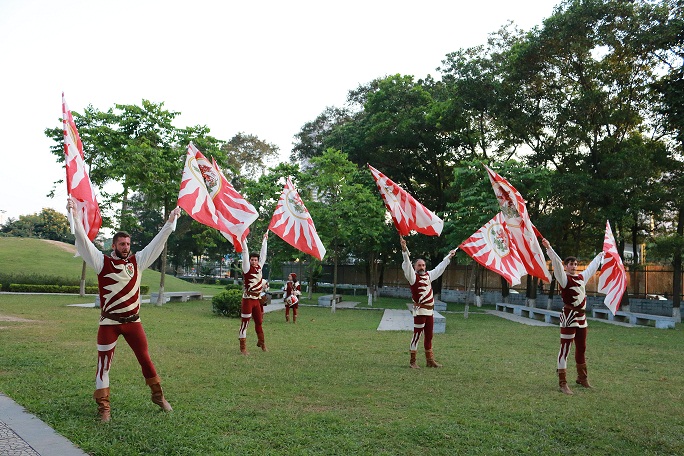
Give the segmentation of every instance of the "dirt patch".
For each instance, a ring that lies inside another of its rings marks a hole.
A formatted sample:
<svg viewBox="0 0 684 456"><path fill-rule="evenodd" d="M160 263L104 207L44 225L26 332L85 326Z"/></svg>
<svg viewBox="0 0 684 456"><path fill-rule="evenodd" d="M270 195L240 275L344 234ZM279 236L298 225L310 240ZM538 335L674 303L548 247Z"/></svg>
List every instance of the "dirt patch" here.
<svg viewBox="0 0 684 456"><path fill-rule="evenodd" d="M59 241L43 239L42 241L45 242L49 243L63 250L74 254L76 253L76 249L75 245L70 244Z"/></svg>
<svg viewBox="0 0 684 456"><path fill-rule="evenodd" d="M21 318L4 315L0 314L0 321L22 322L31 322L35 320L33 320L25 319Z"/></svg>

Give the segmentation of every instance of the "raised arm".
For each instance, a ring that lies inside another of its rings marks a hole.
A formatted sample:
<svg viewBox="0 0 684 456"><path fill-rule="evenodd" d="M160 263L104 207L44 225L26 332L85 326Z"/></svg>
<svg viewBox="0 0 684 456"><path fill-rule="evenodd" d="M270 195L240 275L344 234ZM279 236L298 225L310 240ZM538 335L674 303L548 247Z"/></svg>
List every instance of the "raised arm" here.
<svg viewBox="0 0 684 456"><path fill-rule="evenodd" d="M180 208L178 207L172 210L167 221L160 231L147 246L140 251L135 253L135 257L140 271L141 271L149 267L159 256L163 250L167 240L174 228L174 222L180 214Z"/></svg>
<svg viewBox="0 0 684 456"><path fill-rule="evenodd" d="M604 256L604 252L602 251L597 255L582 273L585 280L589 280L596 272L600 266Z"/></svg>
<svg viewBox="0 0 684 456"><path fill-rule="evenodd" d="M553 249L547 239L542 239L542 244L546 249L548 255L551 260L552 264L553 270L554 275L559 285L564 288L567 284L567 278L562 260Z"/></svg>
<svg viewBox="0 0 684 456"><path fill-rule="evenodd" d="M451 258L455 255L457 249L452 249L437 267L430 271L428 273L430 277L433 281L442 275L450 263Z"/></svg>
<svg viewBox="0 0 684 456"><path fill-rule="evenodd" d="M410 253L407 248L405 239L401 236L400 244L401 244L403 260L402 265L402 269L406 278L410 285L414 285L416 278L416 274L411 263L410 257Z"/></svg>
<svg viewBox="0 0 684 456"><path fill-rule="evenodd" d="M81 215L79 210L77 210L77 202L73 197L69 197L67 201L67 211L71 213L74 220L74 225L75 245L78 253L88 265L94 269L97 274L101 272L104 265L104 256L100 250L91 242L86 233L81 220Z"/></svg>

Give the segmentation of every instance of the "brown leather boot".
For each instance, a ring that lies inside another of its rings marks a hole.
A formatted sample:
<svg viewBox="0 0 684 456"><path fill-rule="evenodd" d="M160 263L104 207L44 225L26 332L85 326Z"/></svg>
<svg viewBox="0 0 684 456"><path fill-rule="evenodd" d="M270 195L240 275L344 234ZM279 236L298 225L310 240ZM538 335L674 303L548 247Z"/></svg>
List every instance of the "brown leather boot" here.
<svg viewBox="0 0 684 456"><path fill-rule="evenodd" d="M443 365L437 363L434 359L433 350L431 349L425 351L426 359L426 367L437 368L443 367L441 366Z"/></svg>
<svg viewBox="0 0 684 456"><path fill-rule="evenodd" d="M565 394L568 395L572 395L574 394L570 389L567 384L566 375L566 369L558 369L557 372L558 372L559 382L560 391Z"/></svg>
<svg viewBox="0 0 684 456"><path fill-rule="evenodd" d="M584 363L582 364L578 364L576 365L577 371L578 377L577 375L576 383L581 385L586 388L592 388L592 387L588 381L587 374L587 365L588 364Z"/></svg>
<svg viewBox="0 0 684 456"><path fill-rule="evenodd" d="M160 384L160 376L155 377L146 379L146 383L150 388L152 393L151 398L152 402L161 407L166 412L172 411L172 407L169 404L164 397L162 388Z"/></svg>
<svg viewBox="0 0 684 456"><path fill-rule="evenodd" d="M249 355L249 353L246 348L246 338L241 338L239 339L240 345L240 351L242 355Z"/></svg>
<svg viewBox="0 0 684 456"><path fill-rule="evenodd" d="M410 353L410 367L414 369L419 369L419 367L417 364L416 360L416 356L417 352L415 350L411 350Z"/></svg>
<svg viewBox="0 0 684 456"><path fill-rule="evenodd" d="M102 422L109 422L111 418L110 411L110 401L109 397L110 389L109 387L95 390L93 397L98 405L98 413Z"/></svg>
<svg viewBox="0 0 684 456"><path fill-rule="evenodd" d="M258 339L257 346L258 347L260 347L264 352L268 351L265 344L264 335L262 332L261 334L257 334Z"/></svg>

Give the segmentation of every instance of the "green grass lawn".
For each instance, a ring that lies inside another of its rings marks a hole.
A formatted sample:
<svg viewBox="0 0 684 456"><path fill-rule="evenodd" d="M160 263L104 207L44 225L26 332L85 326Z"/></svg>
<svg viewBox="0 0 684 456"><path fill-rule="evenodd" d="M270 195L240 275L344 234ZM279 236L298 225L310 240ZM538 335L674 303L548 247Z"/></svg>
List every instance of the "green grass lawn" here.
<svg viewBox="0 0 684 456"><path fill-rule="evenodd" d="M434 335L435 359L444 365L443 369L408 368L409 332L378 332L382 310L348 310L301 306L297 325L285 323L282 311L265 314L266 353L257 349L253 325L248 328L249 357L241 356L237 347L238 320L213 316L209 300L167 304L163 306L143 305L141 315L149 340L151 353L174 411L166 415L152 403L138 364L124 340L120 338L111 373L112 422L106 425L98 422L93 394L96 355L97 309L66 306L73 303L92 302L92 297L0 294L0 390L92 455L316 455L519 455L684 455L683 329L629 328L591 321L588 354L589 377L595 388L589 391L571 383L575 396L565 396L558 392L555 365L559 342L559 328L527 326L490 316L471 306L468 320L463 318L463 305L448 304L446 333ZM0 265L23 273L46 269L79 277L81 260L42 241L0 239ZM199 290L210 296L222 287L189 284L167 276L167 291ZM381 298L374 307L406 308L404 299ZM159 273L145 271L142 282L158 287Z"/></svg>
<svg viewBox="0 0 684 456"><path fill-rule="evenodd" d="M269 353L258 350L252 325L248 333L249 357L238 352L238 320L213 316L209 300L167 304L161 307L144 305L141 313L150 344L150 351L174 411L166 415L151 402L136 360L124 340L120 338L111 373L112 423L99 424L93 399L98 310L66 306L75 297L1 295L0 314L31 321L0 321L0 389L89 453L98 455L325 454L421 455L430 454L547 454L554 455L589 454L666 455L684 454L681 346L684 338L681 329L628 328L591 322L589 337L588 362L593 391L575 387L572 398L558 393L555 366L559 335L557 328L527 326L479 313L447 313L447 333L434 335L435 354L443 369L408 368L409 332L377 332L381 310L336 310L302 305L297 325L285 323L282 311L266 314L265 329Z"/></svg>

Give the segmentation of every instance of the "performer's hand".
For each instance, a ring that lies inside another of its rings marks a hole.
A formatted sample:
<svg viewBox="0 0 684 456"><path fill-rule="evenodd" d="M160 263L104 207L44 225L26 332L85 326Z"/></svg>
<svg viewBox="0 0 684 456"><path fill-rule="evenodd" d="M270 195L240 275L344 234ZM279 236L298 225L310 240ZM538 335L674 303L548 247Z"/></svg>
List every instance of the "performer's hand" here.
<svg viewBox="0 0 684 456"><path fill-rule="evenodd" d="M400 237L400 242L402 250L402 251L406 251L407 249L406 242L404 238L402 237Z"/></svg>
<svg viewBox="0 0 684 456"><path fill-rule="evenodd" d="M544 238L542 240L542 244L546 249L550 248L550 244L548 240Z"/></svg>
<svg viewBox="0 0 684 456"><path fill-rule="evenodd" d="M268 228L264 234L263 239L268 239L269 232Z"/></svg>
<svg viewBox="0 0 684 456"><path fill-rule="evenodd" d="M454 249L450 251L448 256L449 258L453 258L453 257L456 253L457 249Z"/></svg>
<svg viewBox="0 0 684 456"><path fill-rule="evenodd" d="M67 204L66 206L67 212L71 212L76 206L75 201L74 203L73 197L69 196L67 199Z"/></svg>
<svg viewBox="0 0 684 456"><path fill-rule="evenodd" d="M180 217L181 213L181 208L179 207L177 207L171 211L169 215L168 222L171 223L177 218Z"/></svg>

